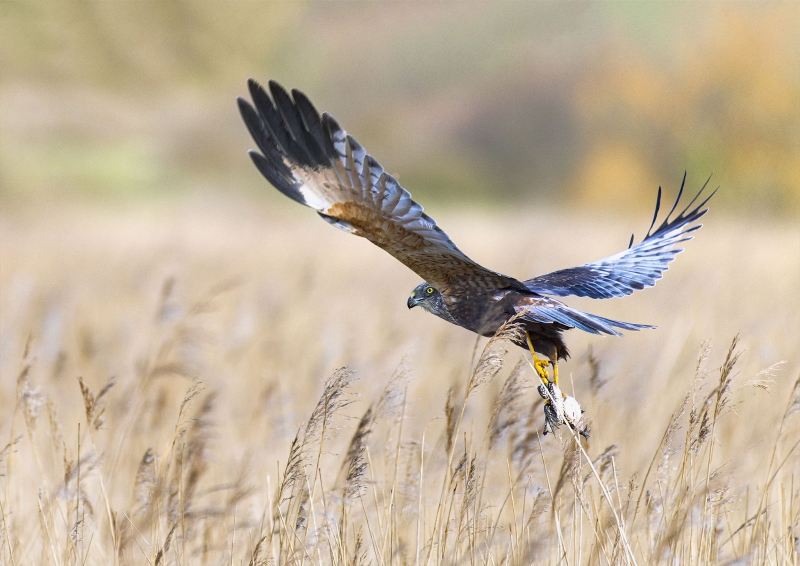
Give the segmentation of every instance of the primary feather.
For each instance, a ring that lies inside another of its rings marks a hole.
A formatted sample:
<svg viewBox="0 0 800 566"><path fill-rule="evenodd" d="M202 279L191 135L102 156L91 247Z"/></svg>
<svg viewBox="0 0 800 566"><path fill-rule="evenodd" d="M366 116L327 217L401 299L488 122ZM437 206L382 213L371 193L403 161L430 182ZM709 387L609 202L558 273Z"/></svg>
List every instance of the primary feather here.
<svg viewBox="0 0 800 566"><path fill-rule="evenodd" d="M257 82L251 79L248 83L254 106L239 97L238 102L243 119L261 152L250 151L250 155L258 170L282 193L300 203L315 209L326 221L339 228L366 238L389 253L440 290L508 288L526 289L524 285L515 279L484 268L462 253L403 187L351 136L327 113L320 116L309 100L299 90L293 90L291 96L275 81L268 83L272 99Z"/></svg>
<svg viewBox="0 0 800 566"><path fill-rule="evenodd" d="M668 266L683 249L677 246L692 239L695 231L703 226L696 222L707 212L708 208L703 208L716 191L710 194L695 207L691 208L706 188L708 181L686 207L675 218L669 219L681 200L686 180L685 173L675 202L664 220L653 233L652 230L659 212L661 197L661 188L659 187L654 217L649 230L642 242L610 257L580 266L556 271L523 282L530 291L543 294L559 296L573 295L601 299L624 296L653 285L662 277Z"/></svg>

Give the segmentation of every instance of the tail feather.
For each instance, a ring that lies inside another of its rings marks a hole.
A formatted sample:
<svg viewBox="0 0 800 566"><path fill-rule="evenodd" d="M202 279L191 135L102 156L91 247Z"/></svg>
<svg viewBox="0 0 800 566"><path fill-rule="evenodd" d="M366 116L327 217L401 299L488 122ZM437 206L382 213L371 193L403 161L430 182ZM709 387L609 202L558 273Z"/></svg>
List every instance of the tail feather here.
<svg viewBox="0 0 800 566"><path fill-rule="evenodd" d="M541 323L556 323L571 328L576 328L592 334L605 334L617 336L623 336L619 330L636 331L644 329L653 329L657 327L651 325L632 323L610 319L575 309L560 303L556 305L528 305L524 310L524 318Z"/></svg>

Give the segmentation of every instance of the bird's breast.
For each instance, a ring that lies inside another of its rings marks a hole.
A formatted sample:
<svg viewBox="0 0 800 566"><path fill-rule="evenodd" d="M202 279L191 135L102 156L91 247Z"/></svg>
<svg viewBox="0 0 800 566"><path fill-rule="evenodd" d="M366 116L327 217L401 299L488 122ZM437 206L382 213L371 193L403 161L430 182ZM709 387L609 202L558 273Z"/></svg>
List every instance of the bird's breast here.
<svg viewBox="0 0 800 566"><path fill-rule="evenodd" d="M448 315L441 318L449 317L456 324L477 333L484 335L494 333L510 316L506 311L504 301L507 291L495 291L487 293L467 293L457 296L446 297L443 302Z"/></svg>

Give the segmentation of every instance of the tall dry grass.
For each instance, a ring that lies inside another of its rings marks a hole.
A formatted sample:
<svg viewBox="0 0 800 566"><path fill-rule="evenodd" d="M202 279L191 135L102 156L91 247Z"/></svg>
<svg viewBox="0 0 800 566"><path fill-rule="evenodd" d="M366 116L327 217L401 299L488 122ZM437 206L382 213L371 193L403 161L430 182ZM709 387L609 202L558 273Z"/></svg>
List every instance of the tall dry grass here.
<svg viewBox="0 0 800 566"><path fill-rule="evenodd" d="M0 409L0 512L0 555L4 564L569 564L798 564L800 391L798 227L714 216L656 289L612 302L569 301L604 315L661 325L659 329L615 339L568 333L573 358L561 369L566 388L585 405L593 434L588 445L562 427L559 435L542 437L543 413L527 354L501 339L477 342L468 333L404 306L416 278L386 255L291 208L266 209L252 204L194 204L153 211L63 211L0 216ZM436 216L464 250L496 269L523 276L595 259L626 244L629 231L640 226L549 210L527 214Z"/></svg>

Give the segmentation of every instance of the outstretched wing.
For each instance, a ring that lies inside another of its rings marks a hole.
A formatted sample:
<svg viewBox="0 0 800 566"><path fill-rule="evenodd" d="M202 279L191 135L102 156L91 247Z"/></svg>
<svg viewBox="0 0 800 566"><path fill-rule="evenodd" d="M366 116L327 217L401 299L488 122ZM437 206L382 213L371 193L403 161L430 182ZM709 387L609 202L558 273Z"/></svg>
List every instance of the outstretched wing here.
<svg viewBox="0 0 800 566"><path fill-rule="evenodd" d="M643 241L632 247L633 235L627 250L607 258L580 266L553 272L523 282L529 290L537 293L560 296L574 295L602 299L625 296L644 288L653 286L674 259L683 249L676 246L693 238L692 234L703 225L696 222L709 210L704 206L717 190L713 192L693 208L708 184L708 180L688 205L675 218L669 219L677 207L684 189L686 178L685 174L676 200L668 215L656 230L652 230L659 212L661 197L661 187L659 187L655 213L648 232Z"/></svg>
<svg viewBox="0 0 800 566"><path fill-rule="evenodd" d="M251 150L250 155L257 168L279 191L296 201L314 209L328 222L341 229L366 238L396 258L442 293L472 288L513 288L525 291L524 285L517 280L483 268L462 253L403 187L352 137L326 112L320 116L303 92L292 90L291 96L275 81L269 81L270 97L256 81L250 79L248 83L253 105L238 97L240 112L261 153Z"/></svg>

